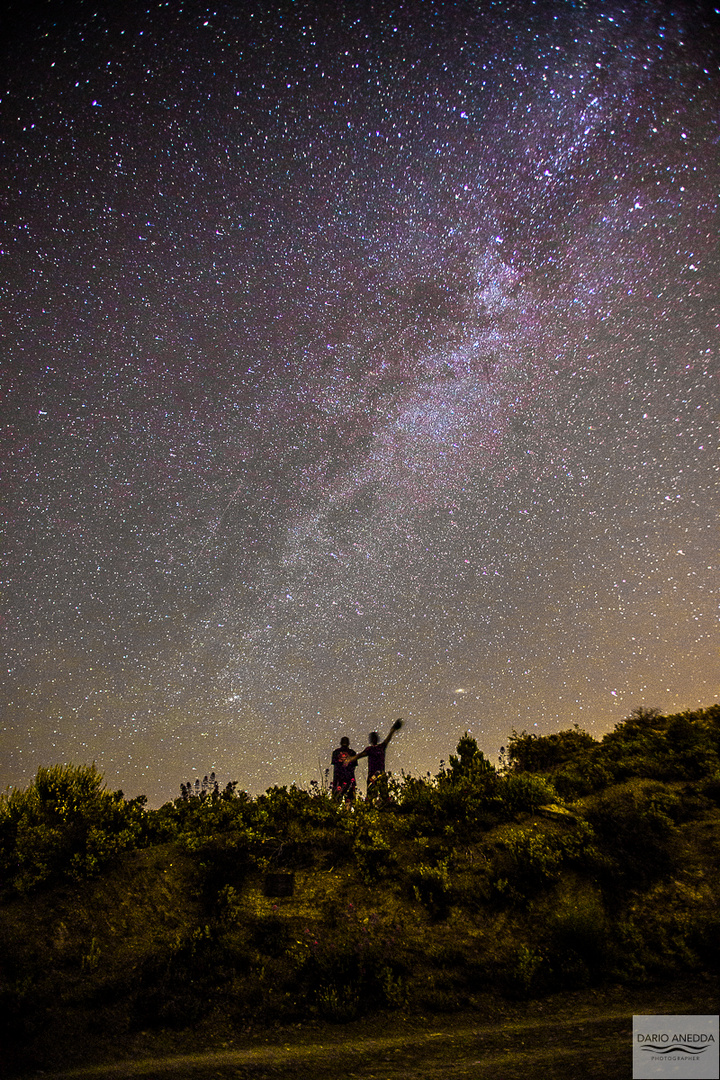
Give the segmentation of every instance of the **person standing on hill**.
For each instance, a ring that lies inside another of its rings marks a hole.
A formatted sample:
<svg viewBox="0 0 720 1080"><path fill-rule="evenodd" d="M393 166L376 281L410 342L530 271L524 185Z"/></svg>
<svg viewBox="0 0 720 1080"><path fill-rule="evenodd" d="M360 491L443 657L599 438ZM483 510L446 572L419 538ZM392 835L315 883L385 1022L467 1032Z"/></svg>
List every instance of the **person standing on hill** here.
<svg viewBox="0 0 720 1080"><path fill-rule="evenodd" d="M333 751L331 761L333 768L332 796L340 801L344 800L349 803L354 802L356 787L355 772L357 760L354 750L350 749L349 737L341 737L339 748Z"/></svg>
<svg viewBox="0 0 720 1080"><path fill-rule="evenodd" d="M370 733L368 746L347 763L354 765L360 758L368 757L368 765L367 790L370 793L379 776L385 773L385 767L386 749L394 733L404 725L402 719L398 718L392 725L388 734L383 741L379 743L379 736L377 732Z"/></svg>

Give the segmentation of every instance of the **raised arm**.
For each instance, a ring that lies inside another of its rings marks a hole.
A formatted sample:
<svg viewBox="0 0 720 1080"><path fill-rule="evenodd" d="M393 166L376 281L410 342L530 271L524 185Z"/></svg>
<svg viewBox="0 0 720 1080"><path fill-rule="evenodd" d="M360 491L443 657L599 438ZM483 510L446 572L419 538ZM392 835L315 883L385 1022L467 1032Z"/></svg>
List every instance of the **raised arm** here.
<svg viewBox="0 0 720 1080"><path fill-rule="evenodd" d="M387 746L395 732L403 726L403 722L402 718L398 718L392 725L390 731L381 745L385 748Z"/></svg>

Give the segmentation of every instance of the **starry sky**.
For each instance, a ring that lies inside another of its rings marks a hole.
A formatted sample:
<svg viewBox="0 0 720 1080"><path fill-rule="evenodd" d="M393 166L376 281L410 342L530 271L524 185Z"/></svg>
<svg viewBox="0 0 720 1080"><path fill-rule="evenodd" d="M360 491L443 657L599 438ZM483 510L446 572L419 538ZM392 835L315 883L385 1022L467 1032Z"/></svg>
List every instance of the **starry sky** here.
<svg viewBox="0 0 720 1080"><path fill-rule="evenodd" d="M544 734L576 723L600 737L639 704L673 711L710 705L720 697L718 624L719 364L720 14L705 4L555 0L365 2L49 3L6 5L1 86L2 548L0 787L29 784L40 764L95 761L111 786L159 805L209 769L255 794L274 784L319 780L342 734L358 749L399 715L407 721L388 752L393 771L435 772L467 728L493 759L513 728Z"/></svg>

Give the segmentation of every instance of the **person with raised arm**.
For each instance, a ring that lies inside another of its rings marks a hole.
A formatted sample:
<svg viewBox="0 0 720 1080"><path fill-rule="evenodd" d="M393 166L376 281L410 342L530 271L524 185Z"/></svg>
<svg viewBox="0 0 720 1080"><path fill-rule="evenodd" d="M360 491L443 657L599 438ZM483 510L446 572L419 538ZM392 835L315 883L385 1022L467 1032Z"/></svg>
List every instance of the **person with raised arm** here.
<svg viewBox="0 0 720 1080"><path fill-rule="evenodd" d="M389 732L384 740L380 743L378 733L375 731L369 734L369 743L365 749L350 759L347 764L354 765L360 758L368 757L367 791L369 795L378 777L385 773L386 749L395 732L403 726L403 720L399 717L392 725Z"/></svg>

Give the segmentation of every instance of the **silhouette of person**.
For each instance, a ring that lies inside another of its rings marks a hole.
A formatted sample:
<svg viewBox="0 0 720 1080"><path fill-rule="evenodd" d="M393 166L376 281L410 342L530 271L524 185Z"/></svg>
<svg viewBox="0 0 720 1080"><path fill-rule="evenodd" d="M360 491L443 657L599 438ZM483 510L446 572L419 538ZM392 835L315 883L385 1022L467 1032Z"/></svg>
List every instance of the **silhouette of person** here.
<svg viewBox="0 0 720 1080"><path fill-rule="evenodd" d="M332 794L334 798L348 802L354 801L356 789L355 771L357 759L354 750L350 749L349 737L341 737L339 748L333 751L331 761L333 768Z"/></svg>
<svg viewBox="0 0 720 1080"><path fill-rule="evenodd" d="M388 734L383 741L379 743L379 736L377 732L370 733L368 746L347 763L354 766L360 758L367 757L368 761L367 789L369 794L372 786L385 771L386 749L394 733L404 725L402 719L398 718L392 725Z"/></svg>

